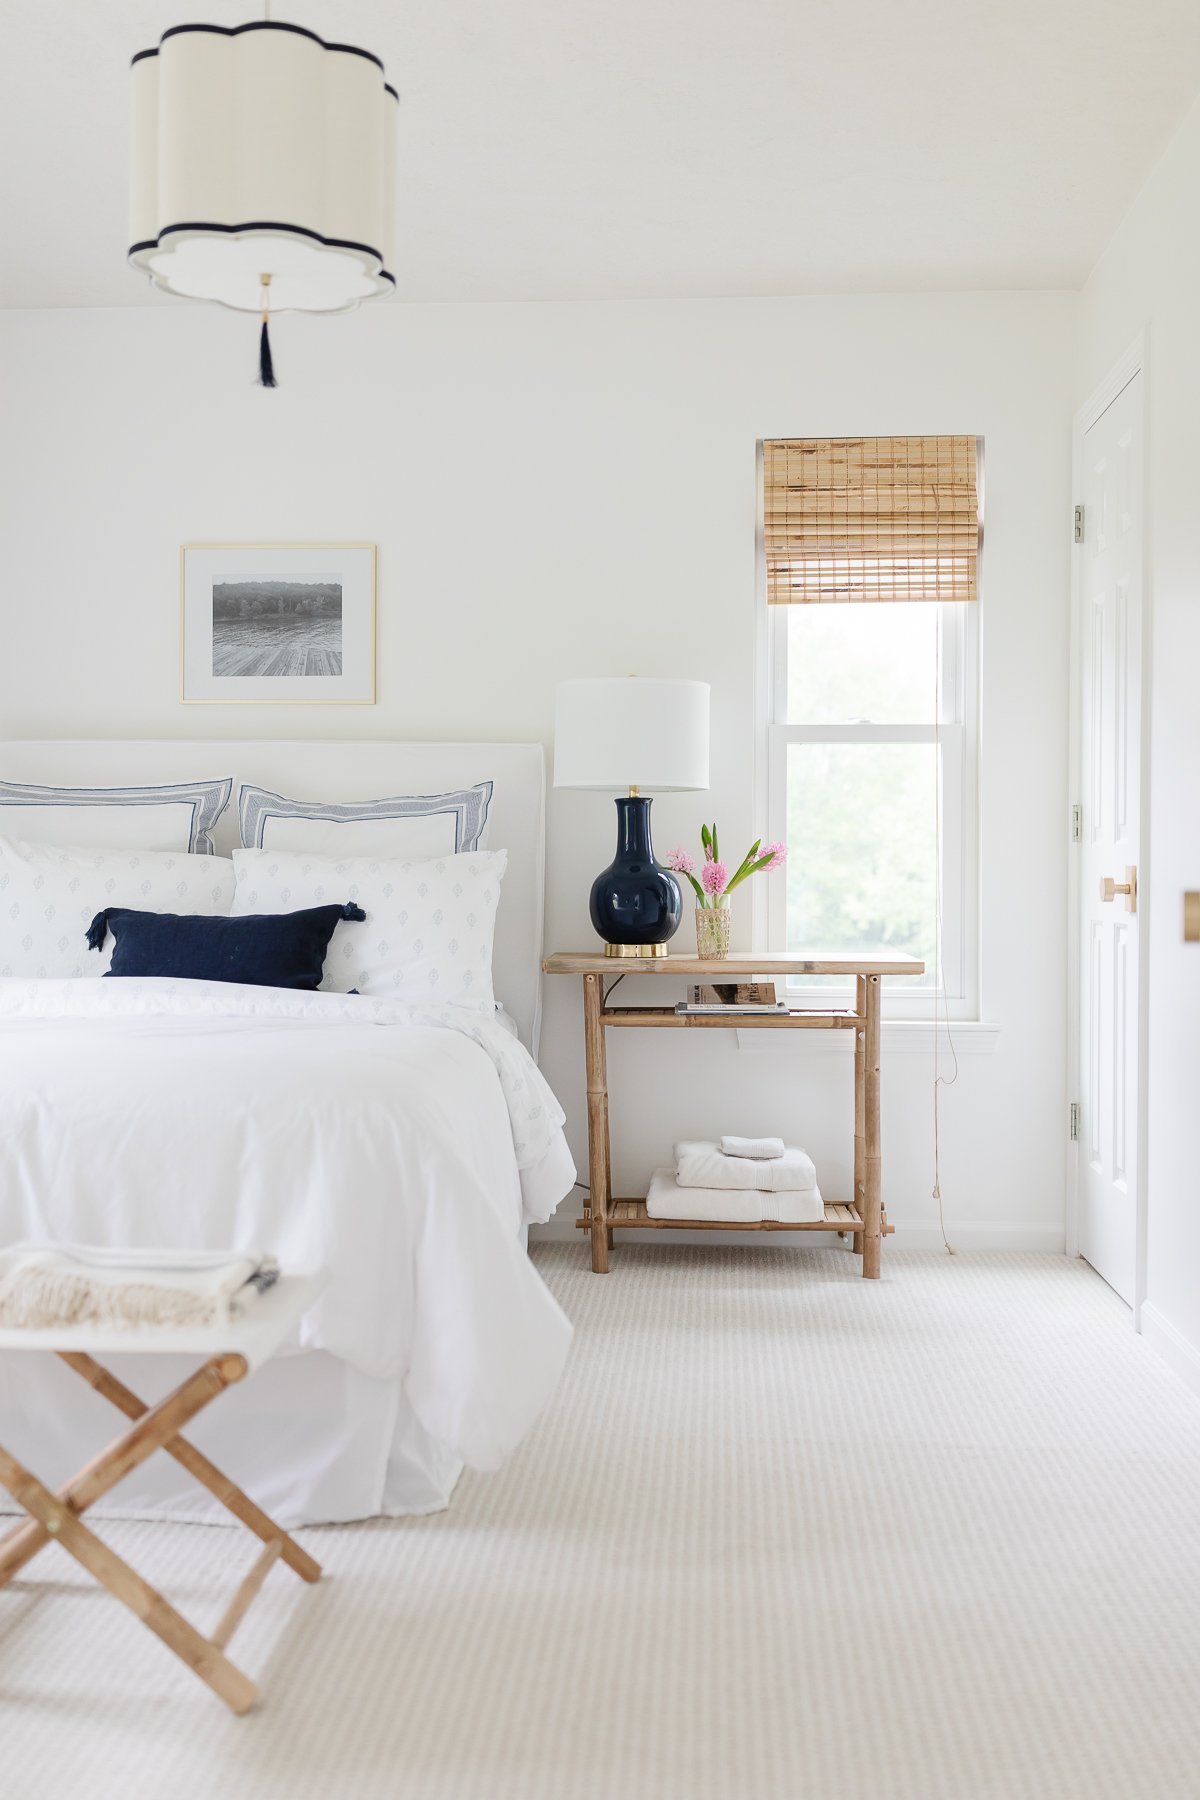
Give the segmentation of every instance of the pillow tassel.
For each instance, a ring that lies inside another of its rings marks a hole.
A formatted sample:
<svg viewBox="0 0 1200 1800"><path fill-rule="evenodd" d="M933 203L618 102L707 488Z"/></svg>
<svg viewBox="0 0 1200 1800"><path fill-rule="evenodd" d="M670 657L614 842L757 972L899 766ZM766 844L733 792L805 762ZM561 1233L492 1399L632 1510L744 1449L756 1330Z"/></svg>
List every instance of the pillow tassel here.
<svg viewBox="0 0 1200 1800"><path fill-rule="evenodd" d="M93 919L87 931L86 938L88 946L91 950L99 951L104 944L108 929L110 912L114 909L108 908L97 913Z"/></svg>
<svg viewBox="0 0 1200 1800"><path fill-rule="evenodd" d="M367 915L363 909L354 902L346 902L341 909L341 916L343 920L360 922L365 921Z"/></svg>

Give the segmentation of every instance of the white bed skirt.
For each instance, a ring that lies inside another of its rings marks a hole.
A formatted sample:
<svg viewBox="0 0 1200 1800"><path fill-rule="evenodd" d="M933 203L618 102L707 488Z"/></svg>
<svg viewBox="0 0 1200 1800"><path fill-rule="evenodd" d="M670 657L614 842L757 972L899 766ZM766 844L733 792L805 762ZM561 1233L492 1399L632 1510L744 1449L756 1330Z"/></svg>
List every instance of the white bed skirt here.
<svg viewBox="0 0 1200 1800"><path fill-rule="evenodd" d="M283 1526L353 1521L375 1515L424 1515L446 1508L463 1465L454 1453L432 1439L417 1421L397 1382L370 1378L322 1350L305 1350L279 1355L205 1411L185 1435ZM0 1443L48 1485L58 1486L127 1427L121 1415L54 1356L16 1352L0 1357ZM167 1455L158 1452L93 1509L97 1516L171 1518L232 1525L232 1516ZM138 1356L105 1359L112 1372L144 1400L155 1402L195 1368L195 1358ZM17 1508L0 1488L0 1512Z"/></svg>

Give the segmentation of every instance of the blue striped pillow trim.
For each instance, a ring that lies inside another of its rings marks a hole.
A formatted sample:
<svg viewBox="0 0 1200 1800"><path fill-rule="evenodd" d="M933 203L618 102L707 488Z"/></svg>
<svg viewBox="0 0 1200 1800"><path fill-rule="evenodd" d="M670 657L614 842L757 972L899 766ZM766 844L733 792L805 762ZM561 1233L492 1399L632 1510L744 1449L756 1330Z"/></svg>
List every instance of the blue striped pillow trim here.
<svg viewBox="0 0 1200 1800"><path fill-rule="evenodd" d="M39 786L0 780L0 806L119 806L160 805L176 801L190 804L192 813L188 846L189 853L214 855L214 845L209 834L231 799L233 776L213 782L107 788L74 788Z"/></svg>
<svg viewBox="0 0 1200 1800"><path fill-rule="evenodd" d="M386 821L452 814L455 821L455 854L477 851L485 828L493 790L490 779L467 789L426 796L400 796L371 801L344 803L324 803L290 799L253 786L241 786L239 804L242 846L251 849L262 849L266 823L274 817L334 822Z"/></svg>

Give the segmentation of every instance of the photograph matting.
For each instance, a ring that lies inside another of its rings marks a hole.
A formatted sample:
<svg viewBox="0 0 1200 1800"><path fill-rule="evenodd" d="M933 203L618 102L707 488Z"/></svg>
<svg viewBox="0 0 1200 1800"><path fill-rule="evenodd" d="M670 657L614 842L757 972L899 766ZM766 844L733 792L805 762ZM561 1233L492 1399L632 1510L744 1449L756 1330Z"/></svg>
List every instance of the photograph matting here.
<svg viewBox="0 0 1200 1800"><path fill-rule="evenodd" d="M376 546L368 543L331 542L295 544L184 544L181 549L181 699L186 703L239 704L372 704L375 698L375 620Z"/></svg>

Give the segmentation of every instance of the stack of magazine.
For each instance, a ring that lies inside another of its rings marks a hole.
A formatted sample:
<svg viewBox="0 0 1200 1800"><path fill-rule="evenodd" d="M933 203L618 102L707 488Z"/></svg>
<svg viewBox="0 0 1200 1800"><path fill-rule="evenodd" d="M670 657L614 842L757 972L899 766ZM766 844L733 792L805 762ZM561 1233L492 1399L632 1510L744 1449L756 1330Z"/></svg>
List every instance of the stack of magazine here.
<svg viewBox="0 0 1200 1800"><path fill-rule="evenodd" d="M787 1002L776 998L775 984L771 982L732 982L689 986L687 999L676 1004L676 1014L722 1014L734 1012L745 1015L782 1014L789 1010Z"/></svg>

